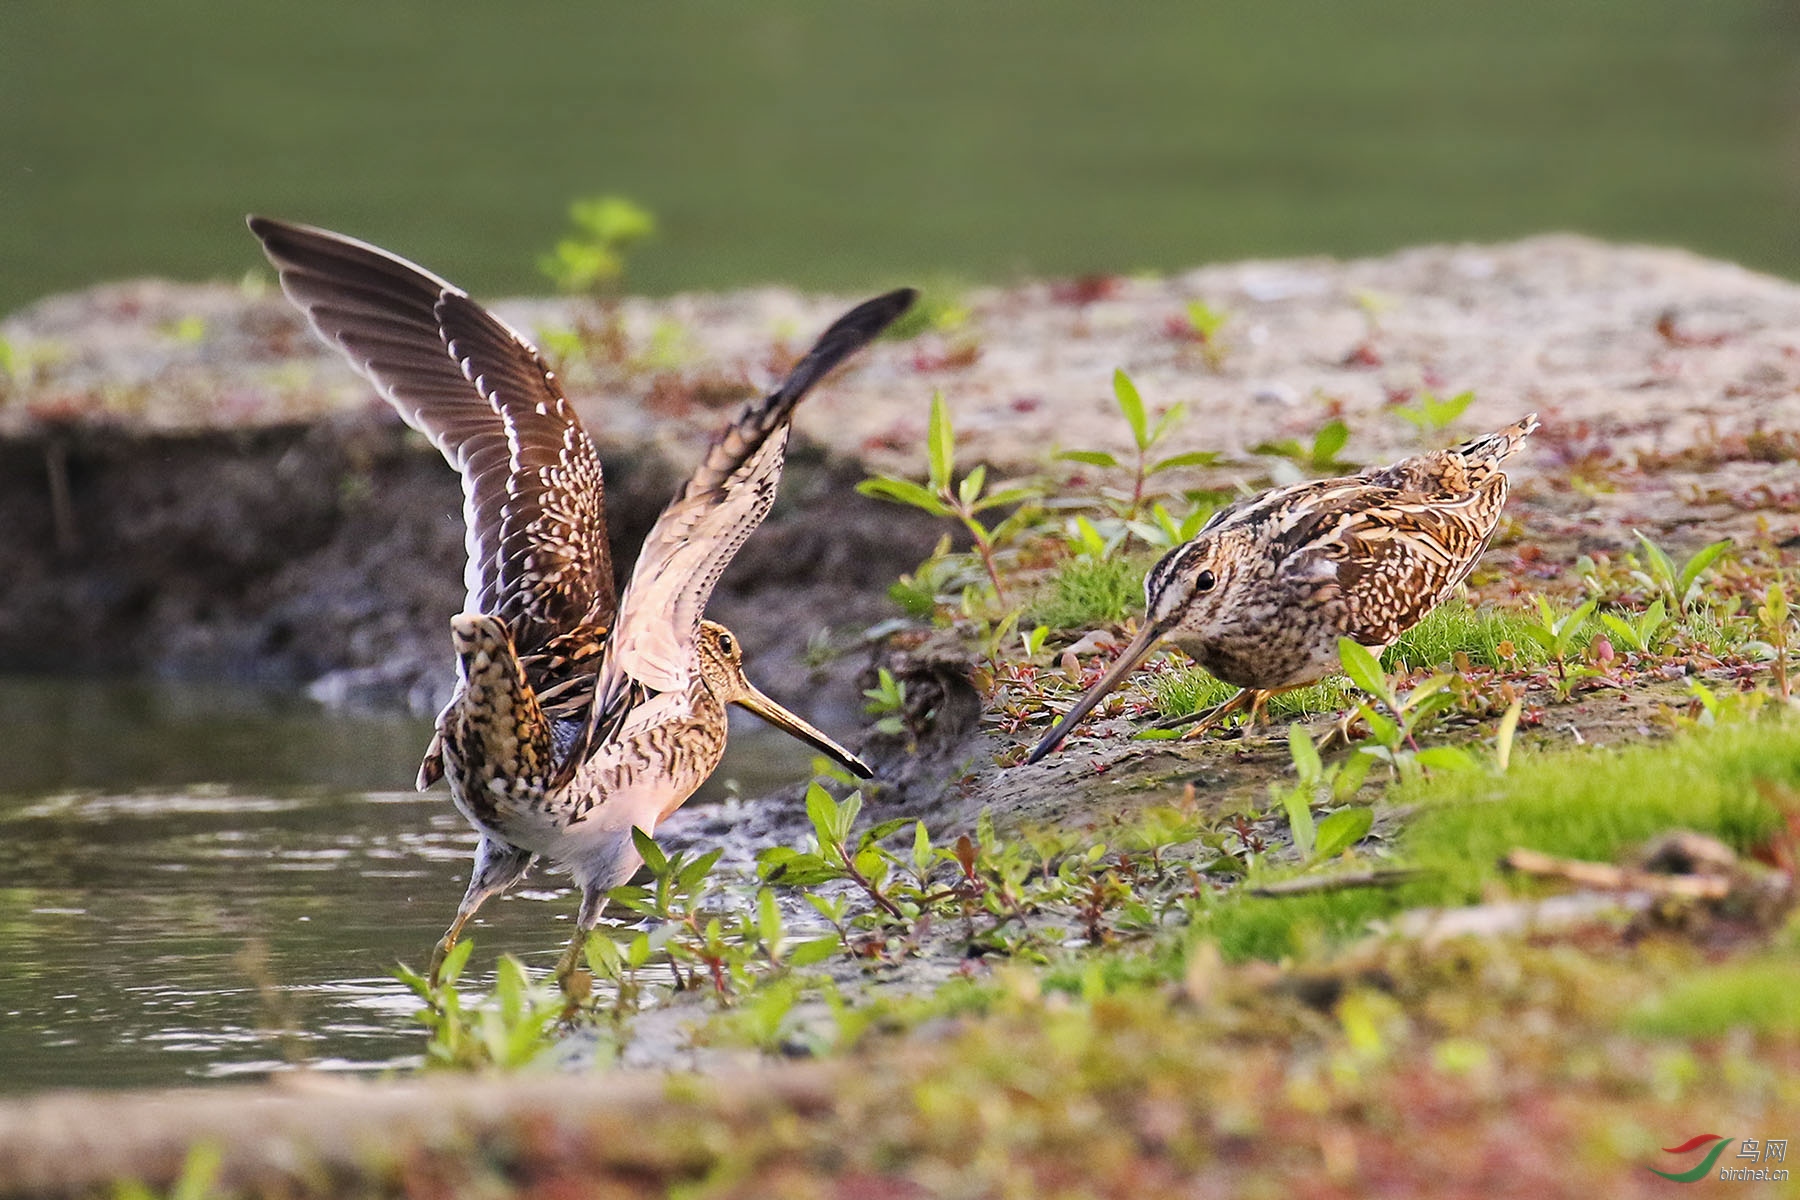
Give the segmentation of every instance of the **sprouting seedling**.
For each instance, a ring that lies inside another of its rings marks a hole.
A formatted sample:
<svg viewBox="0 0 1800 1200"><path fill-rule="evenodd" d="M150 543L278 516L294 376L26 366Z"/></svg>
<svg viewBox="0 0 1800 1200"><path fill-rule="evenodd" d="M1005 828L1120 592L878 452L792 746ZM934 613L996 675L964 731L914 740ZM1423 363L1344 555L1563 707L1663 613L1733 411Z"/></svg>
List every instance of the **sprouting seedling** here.
<svg viewBox="0 0 1800 1200"><path fill-rule="evenodd" d="M863 694L867 699L864 712L879 717L874 728L885 734L896 736L904 732L905 727L903 717L906 701L906 690L904 682L897 680L887 667L879 667L877 686L864 690Z"/></svg>
<svg viewBox="0 0 1800 1200"><path fill-rule="evenodd" d="M995 549L1001 533L1011 527L1010 520L990 529L977 515L999 507L1018 505L1039 497L1036 487L1016 486L985 494L987 466L978 465L958 482L954 480L955 457L954 432L941 390L933 395L928 431L928 486L891 476L875 476L856 485L862 494L910 505L936 516L957 518L969 532L997 597L1005 605L1005 592L995 560Z"/></svg>
<svg viewBox="0 0 1800 1200"><path fill-rule="evenodd" d="M1667 602L1672 613L1681 614L1691 609L1699 597L1699 581L1701 574L1734 546L1730 539L1723 539L1704 546L1678 567L1668 554L1641 532L1633 530L1644 552L1647 570L1633 573L1633 577L1643 585L1659 591Z"/></svg>
<svg viewBox="0 0 1800 1200"><path fill-rule="evenodd" d="M1791 607L1781 580L1770 582L1763 603L1755 610L1758 622L1773 651L1773 666L1778 690L1783 702L1790 698L1791 691L1788 673L1788 654Z"/></svg>
<svg viewBox="0 0 1800 1200"><path fill-rule="evenodd" d="M1598 618L1611 634L1624 646L1639 653L1654 653L1663 640L1662 634L1667 624L1667 615L1663 599L1657 598L1647 609L1633 617L1612 613L1601 613Z"/></svg>
<svg viewBox="0 0 1800 1200"><path fill-rule="evenodd" d="M1434 434L1445 429L1459 418L1475 398L1475 393L1470 389L1442 400L1430 391L1420 391L1410 405L1390 410L1397 416L1411 423L1424 434Z"/></svg>
<svg viewBox="0 0 1800 1200"><path fill-rule="evenodd" d="M1567 660L1580 634L1597 607L1597 601L1590 599L1569 613L1558 615L1555 609L1545 597L1538 595L1535 599L1540 623L1536 625L1521 625L1519 632L1536 644L1551 657L1557 668L1559 679L1568 680Z"/></svg>
<svg viewBox="0 0 1800 1200"><path fill-rule="evenodd" d="M1188 302L1185 309L1187 321L1191 335L1200 348L1202 358L1210 370L1217 371L1224 364L1225 346L1219 336L1230 315L1223 310L1215 309L1202 300L1196 299Z"/></svg>
<svg viewBox="0 0 1800 1200"><path fill-rule="evenodd" d="M1420 750L1415 739L1416 732L1456 701L1447 689L1456 676L1446 673L1435 674L1402 694L1396 689L1373 653L1349 638L1339 639L1340 662L1353 683L1387 710L1384 714L1367 701L1360 703L1355 712L1369 727L1375 744L1362 746L1362 752L1386 763L1404 778L1420 769L1459 770L1474 766L1474 760L1460 747L1438 746Z"/></svg>
<svg viewBox="0 0 1800 1200"><path fill-rule="evenodd" d="M539 269L562 291L606 293L615 288L626 270L625 249L655 233L657 224L653 214L630 200L615 194L577 200L570 205L570 219L577 229L574 235L560 240L551 252L538 258Z"/></svg>
<svg viewBox="0 0 1800 1200"><path fill-rule="evenodd" d="M1151 476L1177 467L1210 465L1218 460L1217 452L1201 451L1188 452L1152 460L1152 453L1186 417L1186 405L1177 403L1162 413L1152 425L1138 389L1123 369L1115 369L1113 380L1114 398L1130 429L1136 450L1133 487L1129 505L1123 514L1128 522L1136 518L1142 506L1146 483ZM1060 451L1058 458L1108 469L1121 467L1121 461L1110 452L1091 450Z"/></svg>
<svg viewBox="0 0 1800 1200"><path fill-rule="evenodd" d="M1373 813L1367 807L1346 807L1328 815L1323 821L1315 822L1311 806L1322 796L1339 801L1353 794L1361 785L1373 760L1360 754L1326 768L1307 731L1297 723L1289 729L1289 749L1298 780L1292 787L1283 790L1271 783L1271 788L1284 809L1298 854L1308 866L1333 859L1366 836L1373 824Z"/></svg>

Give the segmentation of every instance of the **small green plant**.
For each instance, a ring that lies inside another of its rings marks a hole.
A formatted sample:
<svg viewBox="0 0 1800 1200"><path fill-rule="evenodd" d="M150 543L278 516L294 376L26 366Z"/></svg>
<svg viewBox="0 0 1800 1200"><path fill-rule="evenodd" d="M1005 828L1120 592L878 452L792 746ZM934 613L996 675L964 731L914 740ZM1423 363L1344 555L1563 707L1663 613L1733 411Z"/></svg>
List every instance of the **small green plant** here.
<svg viewBox="0 0 1800 1200"><path fill-rule="evenodd" d="M457 986L474 947L473 939L464 939L446 956L437 985L404 965L396 969L395 976L426 1004L418 1016L429 1032L425 1056L428 1067L520 1069L537 1059L550 1045L550 1028L565 1012L565 1000L555 988L531 983L522 964L513 956L503 956L498 964L494 992L481 1004L470 1006Z"/></svg>
<svg viewBox="0 0 1800 1200"><path fill-rule="evenodd" d="M1414 735L1456 701L1447 689L1456 677L1450 674L1437 674L1401 694L1382 670L1373 653L1349 638L1339 639L1341 666L1354 684L1387 710L1384 714L1367 701L1360 703L1355 712L1369 726L1373 743L1362 746L1360 751L1385 763L1402 779L1412 778L1424 770L1459 770L1474 766L1474 760L1461 747L1443 746L1420 749Z"/></svg>
<svg viewBox="0 0 1800 1200"><path fill-rule="evenodd" d="M1424 435L1437 434L1455 422L1475 399L1474 391L1465 391L1443 400L1429 391L1420 391L1411 404L1389 410L1396 416L1412 424Z"/></svg>
<svg viewBox="0 0 1800 1200"><path fill-rule="evenodd" d="M1568 658L1584 633L1598 602L1590 599L1572 611L1560 615L1545 597L1538 595L1535 599L1539 621L1538 625L1521 625L1520 632L1547 654L1556 667L1559 682L1572 683L1567 663ZM1583 675L1578 667L1576 679Z"/></svg>
<svg viewBox="0 0 1800 1200"><path fill-rule="evenodd" d="M863 801L861 792L853 792L842 802L835 801L825 789L815 782L806 793L806 808L817 844L817 851L804 851L786 847L771 847L758 855L758 871L764 882L805 887L843 878L856 884L884 913L905 921L917 915L917 909L906 911L884 891L893 858L876 844L909 822L905 817L879 824L852 842L852 832Z"/></svg>
<svg viewBox="0 0 1800 1200"><path fill-rule="evenodd" d="M1773 652L1773 668L1780 697L1784 702L1790 699L1791 691L1788 673L1788 655L1791 609L1783 583L1779 580L1769 583L1763 603L1755 610L1758 622Z"/></svg>
<svg viewBox="0 0 1800 1200"><path fill-rule="evenodd" d="M1229 314L1222 310L1215 309L1202 300L1196 299L1187 303L1185 310L1189 336L1198 344L1202 358L1210 370L1217 371L1223 367L1226 349L1220 335L1229 318Z"/></svg>
<svg viewBox="0 0 1800 1200"><path fill-rule="evenodd" d="M969 531L996 598L1004 606L1007 597L995 559L996 546L1008 539L1023 522L1018 513L990 529L978 515L999 507L1021 505L1040 496L1036 487L1015 486L984 495L987 467L979 464L958 482L954 481L955 455L954 432L941 390L933 395L928 431L928 484L924 486L904 479L884 475L866 479L857 485L859 493L915 507L938 517L954 517Z"/></svg>
<svg viewBox="0 0 1800 1200"><path fill-rule="evenodd" d="M862 692L866 698L865 713L879 718L874 725L877 730L891 736L897 736L905 732L904 716L906 700L906 691L904 682L897 680L888 668L879 666L877 685Z"/></svg>
<svg viewBox="0 0 1800 1200"><path fill-rule="evenodd" d="M539 269L562 291L609 294L614 291L626 271L626 249L656 233L656 220L651 213L630 200L613 194L574 201L568 211L576 233L559 241L550 253L539 258Z"/></svg>
<svg viewBox="0 0 1800 1200"><path fill-rule="evenodd" d="M1658 598L1644 611L1634 616L1622 613L1600 613L1599 620L1620 644L1633 651L1644 654L1654 654L1664 640L1668 621L1663 599Z"/></svg>
<svg viewBox="0 0 1800 1200"><path fill-rule="evenodd" d="M1290 754L1297 775L1296 784L1285 789L1271 782L1269 791L1287 816L1295 847L1304 865L1311 866L1335 858L1366 836L1373 824L1373 813L1366 807L1343 807L1316 824L1311 810L1321 799L1341 801L1358 791L1373 761L1369 756L1355 755L1326 767L1310 737L1300 724L1290 726L1288 738Z"/></svg>
<svg viewBox="0 0 1800 1200"><path fill-rule="evenodd" d="M1132 492L1121 514L1128 522L1136 519L1143 505L1146 483L1152 476L1178 467L1211 465L1219 459L1216 452L1196 451L1152 459L1152 453L1186 417L1186 405L1177 403L1161 414L1152 426L1138 389L1123 369L1115 369L1112 383L1115 400L1129 427L1136 450ZM1117 457L1109 452L1093 450L1069 450L1058 453L1057 458L1113 470L1123 465Z"/></svg>
<svg viewBox="0 0 1800 1200"><path fill-rule="evenodd" d="M1631 573L1643 586L1661 594L1672 614L1683 614L1693 608L1699 597L1699 582L1701 574L1734 546L1730 539L1723 539L1704 546L1678 567L1669 555L1641 532L1633 531L1645 555L1645 569Z"/></svg>

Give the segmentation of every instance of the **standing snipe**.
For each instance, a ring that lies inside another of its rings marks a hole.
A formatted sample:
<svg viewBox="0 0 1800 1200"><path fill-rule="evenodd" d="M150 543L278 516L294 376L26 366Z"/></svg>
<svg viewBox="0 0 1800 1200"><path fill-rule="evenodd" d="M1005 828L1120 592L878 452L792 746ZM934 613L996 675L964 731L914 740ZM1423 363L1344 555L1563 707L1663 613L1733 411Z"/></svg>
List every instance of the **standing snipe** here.
<svg viewBox="0 0 1800 1200"><path fill-rule="evenodd" d="M850 752L758 691L744 677L737 640L702 613L720 573L769 510L781 472L793 408L810 387L904 312L916 294L903 289L866 302L834 322L775 392L751 404L715 438L700 466L652 527L622 596L615 602L598 454L554 375L525 339L449 283L376 247L322 230L252 216L249 226L278 270L283 288L327 344L343 354L407 422L427 435L461 476L465 501L467 610L451 622L460 679L419 772L421 789L444 776L457 807L480 835L472 879L451 926L435 950L432 974L483 901L515 884L540 856L572 874L581 894L576 931L557 972L567 974L609 893L640 865L630 831L653 831L715 770L725 746L727 704L740 704L868 777L870 770Z"/></svg>
<svg viewBox="0 0 1800 1200"><path fill-rule="evenodd" d="M1111 668L1031 751L1026 763L1043 757L1165 637L1216 677L1244 690L1202 719L1201 729L1248 705L1253 719L1271 695L1321 680L1339 668L1338 640L1347 637L1379 653L1440 602L1469 574L1498 524L1509 486L1502 465L1538 426L1535 413L1513 425L1449 450L1426 453L1352 476L1276 487L1219 511L1194 538L1159 560L1145 579L1146 615L1142 628Z"/></svg>

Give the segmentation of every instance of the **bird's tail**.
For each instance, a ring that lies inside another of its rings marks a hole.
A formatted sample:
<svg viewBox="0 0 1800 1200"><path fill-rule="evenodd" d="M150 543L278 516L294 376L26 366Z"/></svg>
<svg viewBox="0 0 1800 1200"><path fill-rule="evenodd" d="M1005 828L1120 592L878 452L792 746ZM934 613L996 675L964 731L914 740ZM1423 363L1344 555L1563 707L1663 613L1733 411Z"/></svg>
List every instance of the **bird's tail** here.
<svg viewBox="0 0 1800 1200"><path fill-rule="evenodd" d="M1455 448L1454 452L1470 464L1497 465L1513 455L1529 436L1539 428L1537 413L1530 413L1517 422L1500 430L1471 440Z"/></svg>

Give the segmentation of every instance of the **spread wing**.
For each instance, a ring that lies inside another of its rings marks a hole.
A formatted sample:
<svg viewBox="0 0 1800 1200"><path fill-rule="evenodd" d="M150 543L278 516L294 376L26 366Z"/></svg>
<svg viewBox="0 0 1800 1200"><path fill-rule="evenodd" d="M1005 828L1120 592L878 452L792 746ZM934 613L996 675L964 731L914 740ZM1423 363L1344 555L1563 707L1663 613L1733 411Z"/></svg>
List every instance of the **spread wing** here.
<svg viewBox="0 0 1800 1200"><path fill-rule="evenodd" d="M903 288L865 302L836 320L774 393L750 404L715 438L700 466L659 518L648 535L623 594L614 631L605 648L592 711L582 742L566 762L570 771L584 759L598 728L609 723L646 692L689 695L698 666L695 644L704 610L720 575L772 506L784 459L792 410L809 389L844 359L868 343L910 306L917 293Z"/></svg>
<svg viewBox="0 0 1800 1200"><path fill-rule="evenodd" d="M1387 645L1444 599L1472 569L1495 530L1507 491L1506 475L1495 472L1471 493L1455 499L1429 498L1348 480L1277 540L1287 548L1279 569L1285 577L1312 585L1315 603L1340 603L1346 611L1346 634L1365 646Z"/></svg>
<svg viewBox="0 0 1800 1200"><path fill-rule="evenodd" d="M553 374L528 341L449 282L374 246L332 232L253 216L248 223L278 271L283 289L326 343L344 355L410 425L424 433L460 474L464 497L467 610L501 616L510 624L518 652L529 655L583 623L605 625L613 616L614 598L599 456Z"/></svg>

